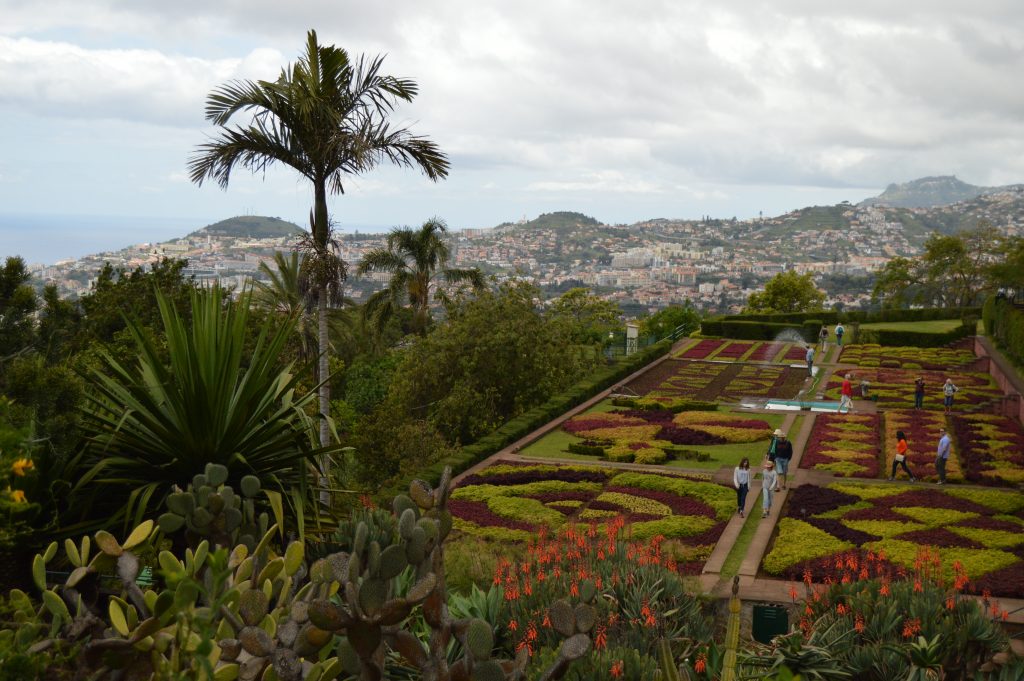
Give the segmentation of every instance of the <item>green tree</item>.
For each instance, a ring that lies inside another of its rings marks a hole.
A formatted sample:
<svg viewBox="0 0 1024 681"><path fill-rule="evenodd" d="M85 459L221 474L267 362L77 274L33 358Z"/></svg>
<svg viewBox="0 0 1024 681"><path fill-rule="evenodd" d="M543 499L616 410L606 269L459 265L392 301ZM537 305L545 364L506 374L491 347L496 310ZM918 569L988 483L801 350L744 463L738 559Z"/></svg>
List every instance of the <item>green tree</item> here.
<svg viewBox="0 0 1024 681"><path fill-rule="evenodd" d="M942 307L964 307L977 304L992 287L990 278L991 260L1001 239L1000 233L988 224L981 224L977 229L950 235L934 234L926 241L922 258L923 278L928 284L930 298L927 302Z"/></svg>
<svg viewBox="0 0 1024 681"><path fill-rule="evenodd" d="M550 307L550 315L568 320L573 330L572 337L575 343L581 344L606 343L609 332L621 328L620 311L616 304L591 293L588 288L581 287L571 289L554 300Z"/></svg>
<svg viewBox="0 0 1024 681"><path fill-rule="evenodd" d="M482 274L476 269L449 268L450 249L446 241L447 227L443 220L436 217L428 220L417 230L406 228L393 229L388 236L386 247L373 249L364 256L358 267L358 274L364 275L370 272L389 273L390 279L386 288L373 294L364 306L364 314L380 328L394 315L395 309L408 302L413 311L413 331L421 335L425 334L430 323L430 307L432 300L444 301L444 290L436 285L436 280L441 279L449 286L467 283L480 289L484 283Z"/></svg>
<svg viewBox="0 0 1024 681"><path fill-rule="evenodd" d="M6 258L5 264L0 270L0 368L5 360L30 350L35 337L34 315L39 306L34 289L28 283L30 276L23 258L14 256Z"/></svg>
<svg viewBox="0 0 1024 681"><path fill-rule="evenodd" d="M79 462L81 474L75 489L82 499L137 522L150 510L158 506L174 484L183 487L210 462L227 465L233 485L248 473L258 476L265 485L286 489L304 485L307 461L322 451L315 448L315 427L303 410L315 400L315 394L295 395L298 378L289 367L278 367L278 359L294 329L294 321L266 320L253 350L246 347L250 299L247 293L237 302L229 302L219 286L210 290L191 293L191 323L162 294L156 297L169 359L166 363L148 331L134 319L127 323L137 352L133 362L123 363L109 352L101 351L102 368L91 372L82 426L88 442ZM115 502L116 509L108 509L107 499Z"/></svg>
<svg viewBox="0 0 1024 681"><path fill-rule="evenodd" d="M200 185L209 178L226 189L232 172L238 165L260 174L275 163L289 166L312 184L314 205L311 211L311 251L314 287L317 291L319 366L320 436L323 447L330 443L329 416L330 392L328 380L328 310L330 294L339 292L344 268L333 247L327 201L328 192L343 194L346 176L362 174L384 162L421 169L430 180L446 178L450 163L434 142L412 134L407 127L394 128L388 120L398 102L411 102L419 90L413 80L380 74L383 57L351 59L345 50L332 45L319 45L315 31L308 33L305 53L296 62L285 67L276 81L233 81L214 90L207 99L206 119L222 129L212 141L201 145L189 162L191 180ZM252 113L248 125L229 126L236 113Z"/></svg>
<svg viewBox="0 0 1024 681"><path fill-rule="evenodd" d="M663 309L650 316L640 320L640 328L639 332L642 337L654 337L660 340L667 337L681 327L681 335L687 335L700 327L700 314L692 306L688 300L685 306L671 306Z"/></svg>
<svg viewBox="0 0 1024 681"><path fill-rule="evenodd" d="M450 304L448 323L436 327L405 350L401 363L393 376L389 396L381 407L429 421L451 442L468 443L571 385L593 368L595 360L572 343L573 328L565 319L550 319L538 306L539 289L525 282L504 283L495 291L484 291L472 297L465 297Z"/></svg>
<svg viewBox="0 0 1024 681"><path fill-rule="evenodd" d="M750 295L745 312L752 313L789 313L810 312L822 310L826 294L817 288L810 273L800 275L794 269L777 274L765 284L764 290Z"/></svg>
<svg viewBox="0 0 1024 681"><path fill-rule="evenodd" d="M884 308L901 308L920 301L924 294L921 278L922 274L917 263L910 259L902 257L895 257L890 260L878 271L872 293L872 301L881 303Z"/></svg>

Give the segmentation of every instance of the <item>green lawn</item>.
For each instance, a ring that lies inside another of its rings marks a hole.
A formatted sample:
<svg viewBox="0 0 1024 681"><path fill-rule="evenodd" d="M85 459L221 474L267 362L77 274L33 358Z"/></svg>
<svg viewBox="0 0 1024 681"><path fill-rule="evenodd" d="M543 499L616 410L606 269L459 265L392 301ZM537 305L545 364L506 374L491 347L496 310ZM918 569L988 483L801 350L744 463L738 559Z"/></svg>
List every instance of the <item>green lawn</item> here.
<svg viewBox="0 0 1024 681"><path fill-rule="evenodd" d="M860 329L872 329L902 331L909 331L927 333L942 333L950 331L960 326L961 322L959 319L951 319L947 320L935 320L915 322L904 322L870 323L861 325Z"/></svg>
<svg viewBox="0 0 1024 681"><path fill-rule="evenodd" d="M756 490L758 501L751 509L721 569L721 574L723 578L733 577L737 574L761 519L760 515L760 486ZM751 489L747 496L755 494L755 489Z"/></svg>
<svg viewBox="0 0 1024 681"><path fill-rule="evenodd" d="M708 461L685 460L669 461L666 466L691 469L717 469L724 466L731 468L736 466L743 457L749 457L752 467L761 461L768 446L768 440L751 443L695 446L687 446L688 449L709 453L712 458ZM562 459L584 461L598 461L596 457L575 454L566 451L569 444L583 440L558 428L518 452L521 456L546 459ZM742 418L764 420L774 429L780 427L786 413L754 414L748 412L736 411ZM585 413L600 413L620 408L611 404L610 400L603 400Z"/></svg>

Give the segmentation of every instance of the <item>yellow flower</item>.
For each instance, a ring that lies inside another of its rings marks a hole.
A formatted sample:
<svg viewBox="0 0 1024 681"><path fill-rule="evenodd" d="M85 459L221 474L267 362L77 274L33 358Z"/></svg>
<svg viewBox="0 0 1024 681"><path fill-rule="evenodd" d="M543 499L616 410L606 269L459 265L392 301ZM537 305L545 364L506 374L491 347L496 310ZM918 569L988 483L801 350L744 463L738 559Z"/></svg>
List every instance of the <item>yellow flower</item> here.
<svg viewBox="0 0 1024 681"><path fill-rule="evenodd" d="M26 471L34 469L34 463L29 459L25 458L21 458L14 461L11 466L12 473L17 476L26 476Z"/></svg>
<svg viewBox="0 0 1024 681"><path fill-rule="evenodd" d="M13 502L17 504L27 503L27 499L24 490L11 490L10 493Z"/></svg>

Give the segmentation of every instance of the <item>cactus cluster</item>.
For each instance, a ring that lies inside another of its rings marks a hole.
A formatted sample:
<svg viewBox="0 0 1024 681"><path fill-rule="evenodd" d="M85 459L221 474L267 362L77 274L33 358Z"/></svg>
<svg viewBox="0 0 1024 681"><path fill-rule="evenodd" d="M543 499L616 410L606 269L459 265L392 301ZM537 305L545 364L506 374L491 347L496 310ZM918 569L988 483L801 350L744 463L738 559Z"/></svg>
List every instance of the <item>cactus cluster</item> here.
<svg viewBox="0 0 1024 681"><path fill-rule="evenodd" d="M74 660L76 678L102 679L187 678L203 681L325 681L353 676L362 681L383 679L388 648L420 670L423 678L438 681L506 681L524 678L528 660L525 647L514 660L493 659L494 631L485 620L449 616L442 543L452 527L447 505L450 475L448 470L437 490L419 481L412 484L409 495L396 498L390 532L371 527L363 519L354 524L350 552L335 552L306 566L304 544L295 541L276 553L277 524L269 528L255 546L216 547L207 538L184 550L184 561L165 549L156 554L164 584L144 589L137 584L141 563L135 551L159 546L163 538L160 522L144 521L121 544L107 531L64 544L64 554L73 569L63 584L50 588L46 581L46 566L59 552L56 542L35 558L32 575L42 597L38 604L24 592L12 591L9 597L17 627L0 630L0 642L51 660ZM560 600L551 606L552 624L565 636L556 661L541 679L561 679L571 662L591 650L589 632L596 620L594 584L583 582L578 604ZM210 467L193 494L224 496L223 479ZM429 641L423 641L406 628L417 607L430 629ZM114 573L121 587L113 597L100 591L100 579ZM451 639L459 642L462 655L450 662L446 652Z"/></svg>
<svg viewBox="0 0 1024 681"><path fill-rule="evenodd" d="M251 550L255 547L257 538L265 534L269 525L269 517L266 512L256 513L255 498L261 490L260 480L255 476L247 475L240 479L238 493L227 483L229 471L224 465L210 463L206 465L204 473L197 474L185 490L172 492L166 500L167 512L158 517L159 528L168 535L184 529L189 545L194 545L205 538L214 546L232 547L241 543Z"/></svg>

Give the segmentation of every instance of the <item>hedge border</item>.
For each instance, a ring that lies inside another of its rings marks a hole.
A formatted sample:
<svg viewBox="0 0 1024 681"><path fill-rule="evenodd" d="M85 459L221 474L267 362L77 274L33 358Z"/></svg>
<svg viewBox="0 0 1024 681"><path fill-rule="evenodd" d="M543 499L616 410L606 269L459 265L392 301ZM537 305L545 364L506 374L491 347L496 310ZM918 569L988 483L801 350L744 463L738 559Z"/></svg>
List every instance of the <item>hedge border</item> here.
<svg viewBox="0 0 1024 681"><path fill-rule="evenodd" d="M868 311L854 310L841 312L833 310L817 311L798 313L763 313L727 315L715 318L724 321L738 321L761 322L801 325L812 320L819 320L824 324L833 325L839 322L847 323L854 322L865 323L929 321L943 319L958 319L970 316L980 316L982 311L981 307L970 307L966 308L932 308L910 309L897 308Z"/></svg>
<svg viewBox="0 0 1024 681"><path fill-rule="evenodd" d="M1019 367L1024 366L1024 313L1005 298L990 296L984 304L982 316L985 332L1006 355Z"/></svg>

